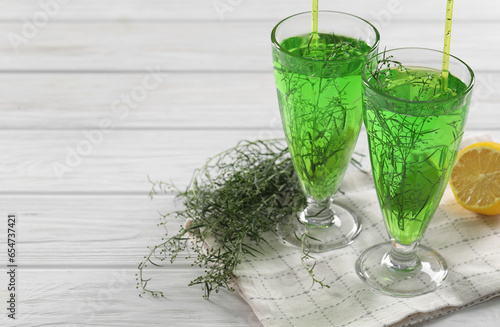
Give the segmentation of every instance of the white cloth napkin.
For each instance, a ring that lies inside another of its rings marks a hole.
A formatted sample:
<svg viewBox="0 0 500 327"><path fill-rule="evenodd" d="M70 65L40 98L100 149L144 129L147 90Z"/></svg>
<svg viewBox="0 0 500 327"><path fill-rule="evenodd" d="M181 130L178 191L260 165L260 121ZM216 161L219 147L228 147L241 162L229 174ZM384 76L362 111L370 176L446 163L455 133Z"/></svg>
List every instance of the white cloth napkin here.
<svg viewBox="0 0 500 327"><path fill-rule="evenodd" d="M375 326L406 326L429 319L436 318L459 309L479 303L500 295L500 216L482 216L464 209L459 205L448 187L421 243L438 251L448 263L449 274L446 280L436 292L412 298L396 298L377 293L362 282L355 272L355 261L368 247L389 240L382 218L371 176L352 169L347 173L342 185L343 195L339 194L336 201L351 208L362 221L363 229L361 233L350 246L322 254L314 254L317 264L314 271L317 278L331 285L330 289L315 285L311 287L312 280L300 263L300 250L283 244L276 236L269 234L269 244L264 246L264 255L246 259L235 272L240 293L253 309L264 326L305 326L310 327L335 326L340 327ZM483 139L477 137L474 142ZM365 167L369 165L366 159ZM470 139L463 142L470 143Z"/></svg>

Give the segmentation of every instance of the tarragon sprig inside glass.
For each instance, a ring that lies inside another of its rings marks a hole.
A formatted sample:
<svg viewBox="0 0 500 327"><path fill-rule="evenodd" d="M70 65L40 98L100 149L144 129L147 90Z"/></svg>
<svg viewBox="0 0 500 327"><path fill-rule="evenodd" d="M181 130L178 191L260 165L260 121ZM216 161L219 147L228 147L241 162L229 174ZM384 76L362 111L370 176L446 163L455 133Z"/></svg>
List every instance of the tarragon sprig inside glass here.
<svg viewBox="0 0 500 327"><path fill-rule="evenodd" d="M460 59L450 56L450 70L444 74L441 68L443 52L418 48L404 48L382 52L368 61L363 77L365 88L364 120L368 137L373 177L385 224L392 242L377 245L366 251L358 260L357 271L362 279L377 290L397 296L413 296L433 291L443 282L447 274L446 262L437 252L419 244L422 237L439 204L450 176L463 134L469 108L474 78L472 70Z"/></svg>
<svg viewBox="0 0 500 327"><path fill-rule="evenodd" d="M368 58L377 50L379 35L376 29L368 22L358 17L344 13L328 11L318 11L318 28L311 31L311 12L294 15L283 20L272 31L274 73L282 122L294 167L309 205L295 217L290 217L289 224L283 224L280 229L283 238L293 244L304 244L304 238L310 250L314 252L322 252L348 245L357 235L361 228L360 221L345 208L333 203L333 198L339 187L356 144L362 122L362 92L361 71Z"/></svg>

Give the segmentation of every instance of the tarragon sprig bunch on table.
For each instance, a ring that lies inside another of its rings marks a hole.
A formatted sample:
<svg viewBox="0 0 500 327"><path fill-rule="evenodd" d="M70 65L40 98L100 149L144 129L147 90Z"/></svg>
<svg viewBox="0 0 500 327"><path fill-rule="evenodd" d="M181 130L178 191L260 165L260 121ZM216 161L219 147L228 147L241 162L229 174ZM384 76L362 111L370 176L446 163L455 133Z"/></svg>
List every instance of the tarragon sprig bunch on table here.
<svg viewBox="0 0 500 327"><path fill-rule="evenodd" d="M189 285L200 285L207 299L213 290L217 293L221 288L233 290L231 285L235 268L247 256L257 256L261 251L260 245L266 241L265 232L275 232L278 222L300 211L305 205L305 197L300 189L286 145L282 139L271 140L243 141L236 146L213 157L201 168L196 170L190 183L184 192L170 183L154 182L150 195L152 197L159 192L177 191L177 197L183 201L184 209L163 215L160 224L165 227L167 219L172 216L184 219L188 222L173 236L163 238L162 242L150 248L150 252L139 265L137 280L141 295L147 293L157 296L164 296L163 292L153 290L148 287L149 279L145 277L145 268L150 264L158 266L162 262L174 263L179 254L187 252L189 256L197 254L192 264L204 268L204 275L197 277ZM304 246L302 252L302 263L311 276L313 281L329 287L314 276L312 258ZM359 168L359 161L353 161Z"/></svg>

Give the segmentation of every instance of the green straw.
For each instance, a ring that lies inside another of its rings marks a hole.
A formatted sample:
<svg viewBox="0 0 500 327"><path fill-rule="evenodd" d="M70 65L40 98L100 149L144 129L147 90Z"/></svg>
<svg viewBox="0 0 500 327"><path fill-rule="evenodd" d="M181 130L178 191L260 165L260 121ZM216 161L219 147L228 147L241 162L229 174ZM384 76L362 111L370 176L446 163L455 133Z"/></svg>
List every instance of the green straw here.
<svg viewBox="0 0 500 327"><path fill-rule="evenodd" d="M312 32L311 34L312 40L312 42L311 42L313 46L317 46L318 36L318 0L313 0L312 3L312 24L311 28Z"/></svg>
<svg viewBox="0 0 500 327"><path fill-rule="evenodd" d="M448 87L449 63L450 54L451 36L452 21L453 7L453 0L447 0L446 18L445 27L444 47L443 54L443 65L442 70L443 84L443 88L445 91Z"/></svg>

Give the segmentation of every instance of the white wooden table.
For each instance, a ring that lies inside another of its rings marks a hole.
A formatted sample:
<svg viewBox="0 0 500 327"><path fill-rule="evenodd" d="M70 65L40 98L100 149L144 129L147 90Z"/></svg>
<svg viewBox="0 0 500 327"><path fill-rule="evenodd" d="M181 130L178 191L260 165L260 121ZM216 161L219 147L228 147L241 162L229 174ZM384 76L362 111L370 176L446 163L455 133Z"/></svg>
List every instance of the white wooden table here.
<svg viewBox="0 0 500 327"><path fill-rule="evenodd" d="M182 188L186 185L194 169L203 164L206 158L245 139L269 138L282 135L272 73L270 50L270 30L278 20L296 12L309 10L310 1L233 0L0 0L0 209L1 256L0 300L8 299L7 276L3 271L7 259L6 234L8 213L17 213L17 320L8 319L6 310L0 309L0 326L261 326L253 312L238 295L225 291L204 301L198 288L185 286L200 273L184 262L152 271L156 287L166 291L166 299L139 298L135 278L138 263L147 252L147 246L156 244L162 236L162 229L157 227L158 211L166 212L175 209L173 196L163 195L150 202L148 178L174 182ZM456 2L451 51L472 66L477 76L476 89L467 129L467 135L487 132L500 142L500 37L499 1L490 0ZM372 21L381 30L381 47L420 46L441 49L446 0L320 1L320 8L351 12ZM473 326L491 327L500 325L500 298L421 325L426 326ZM174 231L181 222L174 221L168 224Z"/></svg>

